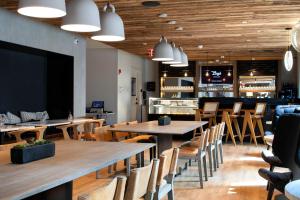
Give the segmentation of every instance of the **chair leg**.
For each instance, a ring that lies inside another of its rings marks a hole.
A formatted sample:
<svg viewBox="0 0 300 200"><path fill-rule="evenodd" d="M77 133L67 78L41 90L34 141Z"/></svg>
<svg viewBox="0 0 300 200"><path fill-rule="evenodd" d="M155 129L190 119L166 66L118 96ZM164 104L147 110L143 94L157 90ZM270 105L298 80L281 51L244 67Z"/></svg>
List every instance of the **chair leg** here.
<svg viewBox="0 0 300 200"><path fill-rule="evenodd" d="M217 166L216 153L216 149L213 149L213 155L212 153L213 159L214 171L217 171Z"/></svg>
<svg viewBox="0 0 300 200"><path fill-rule="evenodd" d="M221 142L218 146L219 146L220 158L221 164L223 164L223 146Z"/></svg>
<svg viewBox="0 0 300 200"><path fill-rule="evenodd" d="M272 198L274 190L274 185L271 183L269 183L269 188L268 193L267 200L272 200Z"/></svg>
<svg viewBox="0 0 300 200"><path fill-rule="evenodd" d="M208 181L208 175L207 168L206 155L204 155L203 160L204 171L205 177L205 181Z"/></svg>
<svg viewBox="0 0 300 200"><path fill-rule="evenodd" d="M212 159L212 153L210 147L208 149L209 162L210 172L210 176L213 177L213 172Z"/></svg>
<svg viewBox="0 0 300 200"><path fill-rule="evenodd" d="M197 158L198 164L198 170L199 174L200 188L202 189L203 188L203 184L202 169L202 161L200 156L198 154L198 160Z"/></svg>
<svg viewBox="0 0 300 200"><path fill-rule="evenodd" d="M192 159L189 159L189 166L192 166Z"/></svg>
<svg viewBox="0 0 300 200"><path fill-rule="evenodd" d="M172 185L172 189L168 192L168 200L174 200L174 190Z"/></svg>
<svg viewBox="0 0 300 200"><path fill-rule="evenodd" d="M218 145L216 141L215 145L215 149L216 161L216 167L219 168L219 156Z"/></svg>

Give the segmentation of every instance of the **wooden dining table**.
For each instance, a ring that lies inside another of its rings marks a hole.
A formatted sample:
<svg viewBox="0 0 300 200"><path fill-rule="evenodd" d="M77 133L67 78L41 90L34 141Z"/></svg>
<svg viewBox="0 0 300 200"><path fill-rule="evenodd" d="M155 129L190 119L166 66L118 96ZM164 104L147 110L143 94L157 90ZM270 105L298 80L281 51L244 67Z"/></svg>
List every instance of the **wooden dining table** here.
<svg viewBox="0 0 300 200"><path fill-rule="evenodd" d="M145 122L141 123L126 125L121 125L114 128L110 128L109 130L113 132L126 132L140 134L148 134L155 135L157 136L157 140L158 154L159 155L165 150L172 148L173 135L183 135L189 132L199 128L207 124L209 122L205 121L171 121L170 125L160 126L158 125L158 121L148 121L150 122Z"/></svg>
<svg viewBox="0 0 300 200"><path fill-rule="evenodd" d="M0 199L3 200L35 199L48 200L72 200L72 186L73 180L91 173L102 169L122 160L127 159L151 148L155 145L153 144L129 143L107 142L87 142L71 140L55 141L56 149L56 153L54 157L44 159L25 164L12 164L10 160L10 151L4 151L0 152Z"/></svg>

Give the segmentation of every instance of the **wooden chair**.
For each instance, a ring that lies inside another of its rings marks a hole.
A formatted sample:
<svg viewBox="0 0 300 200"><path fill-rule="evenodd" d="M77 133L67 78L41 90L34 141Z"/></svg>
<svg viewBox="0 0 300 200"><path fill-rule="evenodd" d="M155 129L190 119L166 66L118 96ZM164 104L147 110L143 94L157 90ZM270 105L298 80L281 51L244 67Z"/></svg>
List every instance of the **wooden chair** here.
<svg viewBox="0 0 300 200"><path fill-rule="evenodd" d="M115 141L121 141L127 139L131 138L130 137L130 133L126 132L113 132L113 136ZM110 127L115 128L119 126L127 125L127 122L123 122L115 124L114 124Z"/></svg>
<svg viewBox="0 0 300 200"><path fill-rule="evenodd" d="M17 145L22 145L28 143L24 140L14 143L7 144L1 145L0 146L0 151L8 151L12 148Z"/></svg>
<svg viewBox="0 0 300 200"><path fill-rule="evenodd" d="M173 148L175 149L170 149L163 152L160 156L160 162L157 181L156 187L155 200L159 200L163 198L164 196L168 194L168 198L169 200L173 200L174 198L174 187L173 183L176 172L177 165L179 152L179 148Z"/></svg>
<svg viewBox="0 0 300 200"><path fill-rule="evenodd" d="M250 131L250 142L253 140L255 144L256 145L257 145L257 141L256 138L258 137L262 137L264 144L265 142L264 135L264 131L263 126L262 119L264 116L264 115L266 108L266 103L257 103L254 111L245 111L242 134L242 141L244 140L246 129L248 124ZM256 125L258 125L261 136L256 136L255 131Z"/></svg>
<svg viewBox="0 0 300 200"><path fill-rule="evenodd" d="M102 199L109 200L122 200L124 199L125 187L127 178L125 177L117 177L113 179L109 182L109 183L90 192L86 194L82 194L78 196L78 200L98 200Z"/></svg>
<svg viewBox="0 0 300 200"><path fill-rule="evenodd" d="M47 127L43 126L39 126L41 127L29 128L25 128L20 130L8 132L9 135L11 135L15 136L17 142L21 142L22 140L21 135L25 133L35 133L36 135L36 139L39 140L43 139L44 133Z"/></svg>
<svg viewBox="0 0 300 200"><path fill-rule="evenodd" d="M203 135L194 138L190 141L184 143L180 146L179 159L184 159L193 160L195 159L198 163L198 168L200 184L200 188L204 188L203 187L202 164L204 168L205 178L206 182L208 179L207 173L206 156L206 152L208 145L208 138L210 130L211 129L207 129L201 134Z"/></svg>
<svg viewBox="0 0 300 200"><path fill-rule="evenodd" d="M216 156L216 150L215 146L217 131L217 126L214 126L210 128L210 130L208 140L208 147L207 149L209 164L211 178L213 175L213 168L215 172L217 167L216 161L217 163Z"/></svg>
<svg viewBox="0 0 300 200"><path fill-rule="evenodd" d="M107 126L98 127L94 128L94 132L91 137L93 137L95 141L113 141L114 139L112 134L111 131L107 130L111 127L109 125Z"/></svg>
<svg viewBox="0 0 300 200"><path fill-rule="evenodd" d="M225 127L225 123L223 122L219 124L218 125L218 133L216 137L215 150L216 148L216 159L217 169L219 166L219 157L220 159L220 163L223 164L223 149L222 140L224 133Z"/></svg>
<svg viewBox="0 0 300 200"><path fill-rule="evenodd" d="M229 123L233 123L235 130L237 134L238 135L234 135L233 131L232 134L228 132L230 131L228 130L227 129L226 139L226 143L228 140L228 136L230 135L235 137L231 140L236 140L234 139L237 136L242 144L242 138L241 133L238 122L238 118L241 116L240 114L243 102L235 102L232 110L229 115Z"/></svg>
<svg viewBox="0 0 300 200"><path fill-rule="evenodd" d="M150 164L151 165L145 166L147 167L137 168L132 170L128 179L128 183L125 194L125 200L140 200L138 199L153 200L156 189L156 185L157 179L158 174L159 160L155 159L153 159Z"/></svg>
<svg viewBox="0 0 300 200"><path fill-rule="evenodd" d="M104 119L93 119L89 120L90 121L84 123L83 125L84 129L83 132L80 133L79 139L88 140L95 140L94 131L94 129L98 127L102 127L104 122Z"/></svg>
<svg viewBox="0 0 300 200"><path fill-rule="evenodd" d="M203 109L198 109L196 110L195 119L196 121L200 121L204 119L208 119L209 121L209 123L208 127L210 128L213 122L215 126L217 124L217 120L216 120L219 104L219 102L205 102ZM204 129L200 128L201 132L203 132L203 130Z"/></svg>

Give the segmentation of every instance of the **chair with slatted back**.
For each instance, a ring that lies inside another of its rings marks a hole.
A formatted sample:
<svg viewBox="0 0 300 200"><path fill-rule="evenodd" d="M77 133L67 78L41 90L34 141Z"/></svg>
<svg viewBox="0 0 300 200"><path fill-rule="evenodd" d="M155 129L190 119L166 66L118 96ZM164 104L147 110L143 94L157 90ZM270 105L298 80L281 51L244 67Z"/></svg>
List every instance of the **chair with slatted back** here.
<svg viewBox="0 0 300 200"><path fill-rule="evenodd" d="M250 142L253 140L256 146L257 144L257 139L255 138L262 137L264 143L265 143L264 136L264 130L262 120L264 116L266 108L267 103L256 103L256 106L254 111L249 111L245 113L243 126L242 137L242 141L244 140L245 134L245 132L248 124L250 131ZM256 136L255 131L256 125L258 125L260 133L260 136Z"/></svg>
<svg viewBox="0 0 300 200"><path fill-rule="evenodd" d="M241 117L241 114L240 114L243 103L244 102L235 102L232 110L229 115L230 123L233 123L235 130L237 134L235 135L232 133L234 137L238 137L241 143L242 143L242 138L241 133L238 122L238 118ZM227 130L226 138L226 142L228 141L228 137L230 133L229 134L229 130Z"/></svg>
<svg viewBox="0 0 300 200"><path fill-rule="evenodd" d="M216 145L215 143L216 152L217 168L219 165L219 157L220 159L220 163L223 164L223 143L222 139L224 134L225 127L225 123L223 122L219 124L218 133L217 137L216 138Z"/></svg>
<svg viewBox="0 0 300 200"><path fill-rule="evenodd" d="M22 145L28 143L24 140L22 141L21 141L13 143L0 145L0 151L8 151L14 147L14 146L18 145Z"/></svg>
<svg viewBox="0 0 300 200"><path fill-rule="evenodd" d="M216 164L216 150L215 145L217 130L217 126L214 126L210 128L210 130L208 140L208 147L207 149L209 164L211 178L213 175L213 168L215 172L217 167Z"/></svg>
<svg viewBox="0 0 300 200"><path fill-rule="evenodd" d="M210 128L213 122L214 125L218 124L216 119L219 105L219 102L205 102L203 109L198 109L196 110L195 119L196 121L200 121L204 119L208 119L209 120L209 124L208 127ZM203 130L200 131L203 132Z"/></svg>
<svg viewBox="0 0 300 200"><path fill-rule="evenodd" d="M179 159L188 160L196 160L198 163L198 168L200 184L200 188L203 188L202 166L203 165L205 177L206 182L208 179L207 173L206 156L206 152L208 145L208 141L210 130L211 129L206 129L201 135L194 138L190 141L184 143L180 146Z"/></svg>
<svg viewBox="0 0 300 200"><path fill-rule="evenodd" d="M102 127L105 120L103 119L93 119L89 120L83 124L84 129L80 134L80 139L87 140L95 140L94 132L95 128L100 127Z"/></svg>
<svg viewBox="0 0 300 200"><path fill-rule="evenodd" d="M158 173L159 164L159 160L155 159L153 159L149 165L145 167L133 169L130 174L125 194L125 200L137 200L139 199L152 200L156 191L156 185Z"/></svg>
<svg viewBox="0 0 300 200"><path fill-rule="evenodd" d="M127 178L125 177L116 177L110 181L105 185L97 188L93 190L88 193L82 194L78 196L78 200L98 200L102 199L109 200L122 200L124 199L125 187ZM106 181L107 183L107 179L102 181Z"/></svg>
<svg viewBox="0 0 300 200"><path fill-rule="evenodd" d="M126 132L113 132L114 140L117 141L121 141L127 139L131 138L130 137L130 133ZM114 124L110 127L114 128L118 128L116 127L126 125L129 123L125 122L119 122L121 123Z"/></svg>
<svg viewBox="0 0 300 200"><path fill-rule="evenodd" d="M155 200L159 200L165 196L168 195L168 200L173 200L174 198L174 185L173 183L176 172L177 162L178 162L179 148L173 148L163 152L160 156L160 162L156 187Z"/></svg>

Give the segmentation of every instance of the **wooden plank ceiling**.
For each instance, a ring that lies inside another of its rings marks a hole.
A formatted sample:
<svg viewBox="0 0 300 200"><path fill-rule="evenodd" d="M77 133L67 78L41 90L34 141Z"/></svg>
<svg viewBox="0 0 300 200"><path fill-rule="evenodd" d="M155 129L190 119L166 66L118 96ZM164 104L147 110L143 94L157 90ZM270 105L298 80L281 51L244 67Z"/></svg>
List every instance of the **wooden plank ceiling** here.
<svg viewBox="0 0 300 200"><path fill-rule="evenodd" d="M153 8L145 8L140 0L113 0L110 2L115 5L117 12L124 20L126 36L126 40L118 43L107 43L110 45L123 50L143 56L147 56L147 49L153 48L154 44L159 40L160 35L164 35L170 40L174 41L177 45L181 45L187 53L190 60L207 60L207 53L210 60L220 59L221 56L225 56L225 60L229 60L229 54L231 60L249 60L253 57L257 60L282 59L283 54L287 47L288 43L288 33L284 28L291 27L300 19L300 0L160 0L161 5ZM11 10L15 12L17 8L18 0L0 0L0 6ZM59 26L61 22L60 18L53 20L46 20L47 23L53 24ZM95 0L101 10L106 2L101 0ZM168 14L168 18L159 18L158 15L162 13ZM171 20L176 20L177 24L173 25L166 23ZM178 26L183 27L183 31L175 31ZM198 49L198 45L203 45L202 49Z"/></svg>

